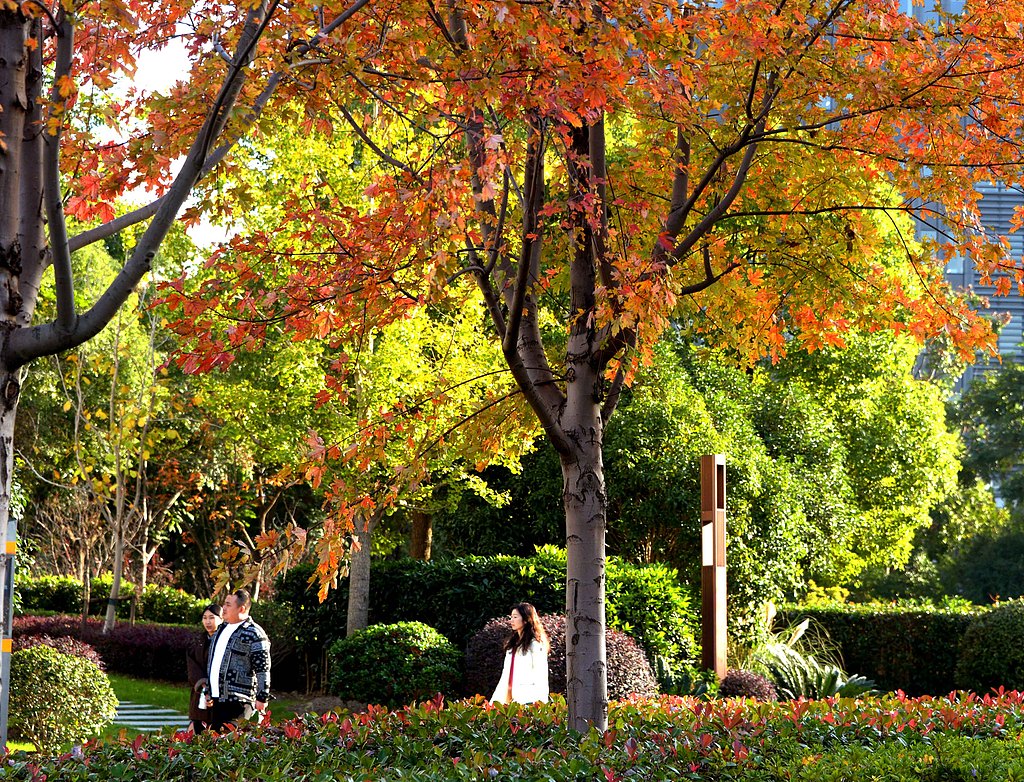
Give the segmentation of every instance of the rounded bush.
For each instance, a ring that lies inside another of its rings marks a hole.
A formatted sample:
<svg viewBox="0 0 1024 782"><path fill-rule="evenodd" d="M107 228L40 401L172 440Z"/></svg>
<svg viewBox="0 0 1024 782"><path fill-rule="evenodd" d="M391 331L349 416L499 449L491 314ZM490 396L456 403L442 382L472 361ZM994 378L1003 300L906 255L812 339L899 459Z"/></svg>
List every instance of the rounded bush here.
<svg viewBox="0 0 1024 782"><path fill-rule="evenodd" d="M137 615L147 621L165 623L196 624L200 622L205 607L209 604L209 600L196 597L182 590L173 587L149 584L142 590L137 609Z"/></svg>
<svg viewBox="0 0 1024 782"><path fill-rule="evenodd" d="M1024 600L1015 600L1002 603L975 618L967 628L961 640L955 679L957 688L983 693L992 688L1024 689Z"/></svg>
<svg viewBox="0 0 1024 782"><path fill-rule="evenodd" d="M17 638L14 643L15 652L39 646L46 646L64 654L82 658L96 665L99 670L105 670L105 664L101 656L92 645L70 636L54 637L45 634L24 636Z"/></svg>
<svg viewBox="0 0 1024 782"><path fill-rule="evenodd" d="M81 743L99 733L101 729L113 721L118 702L107 676L93 663L80 657L64 654L48 646L41 645L16 652L11 657L9 726L12 733L33 743L41 753L52 753L68 742Z"/></svg>
<svg viewBox="0 0 1024 782"><path fill-rule="evenodd" d="M618 631L606 629L606 641L608 696L610 700L621 700L631 696L650 697L658 695L658 686L651 666L642 649L632 637ZM500 678L504 657L503 645L512 631L510 620L504 617L492 620L469 640L466 655L466 685L468 694L481 694L489 698ZM550 693L564 694L566 690L565 617L558 615L542 615L540 618L551 643L548 660Z"/></svg>
<svg viewBox="0 0 1024 782"><path fill-rule="evenodd" d="M444 636L430 626L417 622L401 622L388 625L374 625L334 643L328 651L331 693L344 699L397 707L441 693L451 695L457 692L461 676L462 655Z"/></svg>
<svg viewBox="0 0 1024 782"><path fill-rule="evenodd" d="M774 685L765 677L753 672L736 669L730 669L722 681L719 688L719 696L724 698L729 697L736 697L751 698L761 701L777 701L777 695Z"/></svg>
<svg viewBox="0 0 1024 782"><path fill-rule="evenodd" d="M43 575L36 577L19 577L16 581L16 590L21 596L21 611L51 611L63 613L71 613L80 612L82 607L83 590L81 582L70 576Z"/></svg>

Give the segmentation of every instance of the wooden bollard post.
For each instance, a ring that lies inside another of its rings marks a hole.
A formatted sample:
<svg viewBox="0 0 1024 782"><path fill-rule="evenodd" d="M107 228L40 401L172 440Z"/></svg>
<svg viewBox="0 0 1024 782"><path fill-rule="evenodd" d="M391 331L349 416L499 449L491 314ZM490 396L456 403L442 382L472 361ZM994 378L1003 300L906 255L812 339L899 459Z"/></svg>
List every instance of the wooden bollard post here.
<svg viewBox="0 0 1024 782"><path fill-rule="evenodd" d="M726 604L727 592L726 569L726 493L725 456L721 454L701 456L702 590L702 664L705 669L714 671L720 681L724 678L727 668Z"/></svg>

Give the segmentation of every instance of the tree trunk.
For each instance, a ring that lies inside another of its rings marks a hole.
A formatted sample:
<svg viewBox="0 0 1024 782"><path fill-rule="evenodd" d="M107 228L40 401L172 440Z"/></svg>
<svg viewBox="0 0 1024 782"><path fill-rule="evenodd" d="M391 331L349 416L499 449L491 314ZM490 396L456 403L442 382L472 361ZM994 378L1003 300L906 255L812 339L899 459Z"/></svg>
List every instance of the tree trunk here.
<svg viewBox="0 0 1024 782"><path fill-rule="evenodd" d="M410 547L410 555L413 559L429 561L431 556L432 536L432 514L419 510L413 510L411 513L412 529Z"/></svg>
<svg viewBox="0 0 1024 782"><path fill-rule="evenodd" d="M107 603L104 623L102 632L106 634L112 630L116 622L116 611L120 596L120 588L123 568L124 552L124 537L122 528L123 520L118 518L116 526L115 539L112 567L112 583L109 598Z"/></svg>
<svg viewBox="0 0 1024 782"><path fill-rule="evenodd" d="M603 730L607 724L607 678L605 644L605 567L606 499L602 452L603 427L599 405L585 404L586 410L572 423L565 421L568 438L574 445L573 451L560 457L563 476L563 501L566 517L567 574L566 587L566 644L567 698L571 728L583 733L593 727ZM570 404L566 414L573 413Z"/></svg>
<svg viewBox="0 0 1024 782"><path fill-rule="evenodd" d="M346 637L351 636L356 632L367 627L368 621L372 533L381 515L376 511L361 521L356 519L353 537L358 546L353 546L350 554L349 575L349 588Z"/></svg>

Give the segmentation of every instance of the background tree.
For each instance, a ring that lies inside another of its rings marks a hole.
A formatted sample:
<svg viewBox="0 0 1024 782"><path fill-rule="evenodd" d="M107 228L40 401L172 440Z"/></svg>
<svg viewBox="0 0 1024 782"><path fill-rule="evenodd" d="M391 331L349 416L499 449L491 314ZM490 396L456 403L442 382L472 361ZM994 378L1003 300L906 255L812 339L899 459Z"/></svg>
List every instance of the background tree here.
<svg viewBox="0 0 1024 782"><path fill-rule="evenodd" d="M319 75L335 87L338 125L353 127L383 166L360 204L306 205L308 233L321 248L334 247L336 263L289 282L268 309L294 322L323 323L323 309L309 306L309 291L330 292L334 323L353 323L369 315L386 319L421 301L443 296L441 282L464 273L477 283L510 371L558 455L563 474L567 548L568 698L573 728L605 724L603 576L606 500L602 450L606 425L635 362L646 356L673 314L682 314L694 333L732 346L745 357L780 356L791 338L812 348L839 342L850 327L887 328L922 336L944 330L964 353L993 346L991 332L942 282L941 264L923 255L910 258L919 273L911 285L872 251L880 231L872 213L888 210L945 216L944 234L985 272L1013 266L1003 247L972 231L978 220L973 184L1016 160L1021 118L1015 108L1021 74L1020 53L1005 33L1020 26L1019 11L991 1L971 6L963 16L922 23L882 3L703 4L680 10L653 3L540 5L465 1L444 8L380 4L362 20L358 52L337 69L324 62ZM234 247L252 260L224 263L225 275L269 261L265 236L241 238ZM541 311L550 294L558 303L559 328L545 329ZM212 341L210 363L230 352ZM196 327L204 333L212 324L199 316Z"/></svg>

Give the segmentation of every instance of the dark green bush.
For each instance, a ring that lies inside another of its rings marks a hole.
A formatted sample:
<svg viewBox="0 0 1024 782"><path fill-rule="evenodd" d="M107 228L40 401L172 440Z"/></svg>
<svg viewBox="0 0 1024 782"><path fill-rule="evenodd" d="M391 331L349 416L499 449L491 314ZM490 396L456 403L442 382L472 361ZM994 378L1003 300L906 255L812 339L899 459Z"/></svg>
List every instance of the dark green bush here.
<svg viewBox="0 0 1024 782"><path fill-rule="evenodd" d="M751 698L761 701L777 701L777 695L774 685L766 678L754 672L735 669L728 670L719 687L719 696L724 698L731 697Z"/></svg>
<svg viewBox="0 0 1024 782"><path fill-rule="evenodd" d="M635 640L624 633L607 628L606 633L607 683L609 700L620 700L631 696L652 697L658 694L658 686L651 667L642 649ZM504 642L512 632L510 620L506 617L491 620L468 641L466 655L466 690L468 695L479 694L490 697L499 681L504 661ZM566 688L565 617L558 615L542 615L541 620L551 644L548 658L549 674L549 691L554 694L565 694Z"/></svg>
<svg viewBox="0 0 1024 782"><path fill-rule="evenodd" d="M11 658L10 729L12 734L32 742L42 753L54 752L67 742L80 743L95 735L115 717L117 699L105 674L93 663L81 657L61 653L47 646L40 645L14 653Z"/></svg>
<svg viewBox="0 0 1024 782"><path fill-rule="evenodd" d="M47 575L35 577L18 575L15 584L21 598L21 610L27 613L35 611L51 611L72 614L81 612L83 592L81 582L71 576L61 576Z"/></svg>
<svg viewBox="0 0 1024 782"><path fill-rule="evenodd" d="M136 607L136 618L151 622L185 624L198 624L201 620L203 611L210 601L189 594L183 590L167 586L149 584L143 590Z"/></svg>
<svg viewBox="0 0 1024 782"><path fill-rule="evenodd" d="M1024 690L1024 601L1014 600L999 604L974 619L961 639L959 660L956 670L956 683L959 688L981 692L1002 686L1008 689Z"/></svg>
<svg viewBox="0 0 1024 782"><path fill-rule="evenodd" d="M775 621L783 626L794 626L805 618L810 618L836 646L843 668L872 679L883 690L901 690L911 695L944 694L956 688L956 671L961 639L974 618L986 610L981 608L961 609L838 604L820 607L785 606Z"/></svg>
<svg viewBox="0 0 1024 782"><path fill-rule="evenodd" d="M92 578L90 585L89 613L93 616L101 616L105 615L110 596L113 579L112 573L105 573ZM135 586L132 582L122 578L119 591L119 599L116 609L116 617L126 619L130 617L132 599Z"/></svg>
<svg viewBox="0 0 1024 782"><path fill-rule="evenodd" d="M493 617L506 615L513 605L526 599L543 615L565 611L565 553L547 546L532 557L471 557L438 561L400 560L373 564L370 624L417 620L434 627L460 648ZM607 619L609 627L632 635L643 647L650 661L663 655L673 670L680 670L696 656L697 609L671 569L658 565L639 567L610 558L607 567ZM323 605L316 600L316 586L307 584L313 568L307 565L294 568L277 581L276 599L290 606L296 626L303 628L297 643L310 659L315 659L320 650L345 634L348 584L344 578Z"/></svg>
<svg viewBox="0 0 1024 782"><path fill-rule="evenodd" d="M331 672L330 680L332 693L342 698L367 703L377 703L395 707L431 697L436 694L457 695L461 678L462 655L447 639L433 628L418 622L400 622L388 625L375 625L334 643L328 653Z"/></svg>

